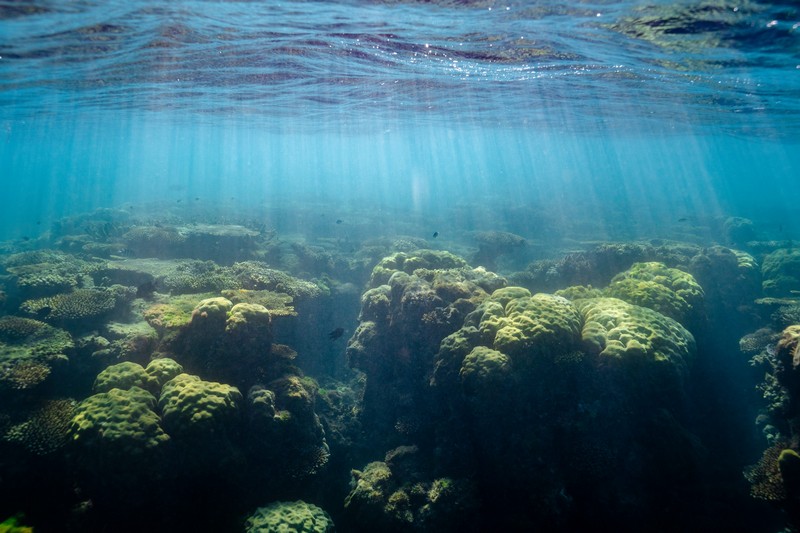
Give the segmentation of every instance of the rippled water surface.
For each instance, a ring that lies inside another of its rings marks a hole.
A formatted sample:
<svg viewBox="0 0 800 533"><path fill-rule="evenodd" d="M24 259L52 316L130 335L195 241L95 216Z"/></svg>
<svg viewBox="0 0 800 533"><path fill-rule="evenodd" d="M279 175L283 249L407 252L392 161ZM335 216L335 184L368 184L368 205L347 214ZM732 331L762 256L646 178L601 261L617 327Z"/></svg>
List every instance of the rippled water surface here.
<svg viewBox="0 0 800 533"><path fill-rule="evenodd" d="M713 127L735 132L795 133L800 117L800 15L792 3L715 0L696 2L533 2L484 0L441 2L223 2L217 1L1 2L2 40L0 44L0 103L6 118L79 111L133 110L138 113L178 113L184 118L216 120L221 116L243 121L294 121L293 127L319 128L338 123L402 123L410 121L491 125L503 124L594 129L599 121L619 127Z"/></svg>

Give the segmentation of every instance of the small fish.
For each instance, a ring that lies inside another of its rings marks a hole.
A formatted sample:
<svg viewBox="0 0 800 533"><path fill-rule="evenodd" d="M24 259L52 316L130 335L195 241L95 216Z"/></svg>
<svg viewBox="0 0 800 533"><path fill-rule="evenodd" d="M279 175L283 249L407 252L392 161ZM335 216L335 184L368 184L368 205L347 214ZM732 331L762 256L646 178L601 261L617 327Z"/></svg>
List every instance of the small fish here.
<svg viewBox="0 0 800 533"><path fill-rule="evenodd" d="M343 221L341 219L337 219L336 222L336 224L342 224Z"/></svg>
<svg viewBox="0 0 800 533"><path fill-rule="evenodd" d="M49 306L44 306L42 307L36 311L36 317L40 319L44 319L45 318L49 315L52 310L53 309Z"/></svg>
<svg viewBox="0 0 800 533"><path fill-rule="evenodd" d="M26 235L27 236L23 236L22 239L25 243L26 242L30 241L30 237Z"/></svg>
<svg viewBox="0 0 800 533"><path fill-rule="evenodd" d="M682 217L678 219L678 222L686 222L688 219L686 217Z"/></svg>
<svg viewBox="0 0 800 533"><path fill-rule="evenodd" d="M432 235L432 238L437 238L439 234L439 232L438 231L434 231Z"/></svg>
<svg viewBox="0 0 800 533"><path fill-rule="evenodd" d="M195 199L194 197L195 201L199 201L200 199L200 197L195 197Z"/></svg>
<svg viewBox="0 0 800 533"><path fill-rule="evenodd" d="M176 203L181 203L181 201L183 200L180 199L176 200Z"/></svg>
<svg viewBox="0 0 800 533"><path fill-rule="evenodd" d="M339 327L329 333L328 336L330 340L334 341L338 339L343 335L345 330L343 328Z"/></svg>

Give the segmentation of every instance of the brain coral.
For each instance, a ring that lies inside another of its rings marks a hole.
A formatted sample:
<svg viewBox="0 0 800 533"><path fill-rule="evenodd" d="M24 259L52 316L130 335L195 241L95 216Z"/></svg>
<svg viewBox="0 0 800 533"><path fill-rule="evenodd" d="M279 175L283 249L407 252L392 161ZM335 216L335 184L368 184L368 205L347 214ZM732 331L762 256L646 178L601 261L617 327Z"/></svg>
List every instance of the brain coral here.
<svg viewBox="0 0 800 533"><path fill-rule="evenodd" d="M335 531L334 523L328 514L322 509L314 505L301 501L293 502L276 502L264 507L259 508L247 520L245 524L246 533L272 533L276 532L297 533L331 533Z"/></svg>
<svg viewBox="0 0 800 533"><path fill-rule="evenodd" d="M91 396L80 403L70 423L70 434L74 442L89 456L96 452L107 458L121 458L155 450L169 441L169 437L161 427L160 420L154 409L156 405L156 398L148 392L134 385L128 390L114 389Z"/></svg>
<svg viewBox="0 0 800 533"><path fill-rule="evenodd" d="M236 387L220 383L203 381L199 377L183 373L164 384L159 401L165 426L172 436L189 436L227 431L237 420L242 396Z"/></svg>
<svg viewBox="0 0 800 533"><path fill-rule="evenodd" d="M674 320L648 308L636 306L614 298L599 298L595 299L581 300L576 303L585 317L582 334L585 350L613 360L624 360L636 358L646 361L665 362L670 363L680 370L685 371L695 352L695 342L691 333Z"/></svg>
<svg viewBox="0 0 800 533"><path fill-rule="evenodd" d="M634 263L630 269L615 276L603 295L620 299L632 304L649 308L674 319L687 326L695 320L703 310L704 292L692 275L657 262Z"/></svg>
<svg viewBox="0 0 800 533"><path fill-rule="evenodd" d="M135 386L154 392L158 391L158 381L145 370L145 368L134 362L126 361L108 367L99 373L94 382L93 389L94 393L107 392L115 388L127 390Z"/></svg>
<svg viewBox="0 0 800 533"><path fill-rule="evenodd" d="M467 261L449 252L429 250L418 250L411 253L398 252L383 259L374 267L370 281L369 286L374 287L387 284L390 277L396 272L404 272L411 275L417 269L433 270L438 269L457 269L468 268Z"/></svg>

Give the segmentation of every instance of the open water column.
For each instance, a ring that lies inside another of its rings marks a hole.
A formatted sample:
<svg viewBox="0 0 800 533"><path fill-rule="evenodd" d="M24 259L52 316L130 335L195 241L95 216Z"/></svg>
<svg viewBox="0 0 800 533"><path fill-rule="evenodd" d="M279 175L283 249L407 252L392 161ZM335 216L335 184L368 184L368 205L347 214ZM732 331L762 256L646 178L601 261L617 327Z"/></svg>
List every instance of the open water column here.
<svg viewBox="0 0 800 533"><path fill-rule="evenodd" d="M800 213L800 8L786 0L579 1L466 0L104 1L0 0L0 532L535 531L794 531L800 523Z"/></svg>

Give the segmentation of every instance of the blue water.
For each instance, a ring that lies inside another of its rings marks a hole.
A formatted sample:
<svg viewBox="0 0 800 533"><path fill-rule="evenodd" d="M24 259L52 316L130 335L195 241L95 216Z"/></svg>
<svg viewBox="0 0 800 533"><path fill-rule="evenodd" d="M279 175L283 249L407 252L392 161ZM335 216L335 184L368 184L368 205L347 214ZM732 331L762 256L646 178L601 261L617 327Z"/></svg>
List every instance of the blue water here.
<svg viewBox="0 0 800 533"><path fill-rule="evenodd" d="M341 209L382 207L451 220L454 206L527 206L552 212L556 222L587 214L605 228L620 230L620 210L635 236L647 236L685 216L745 216L760 220L763 229L798 233L791 192L800 166L800 12L788 2L579 2L486 2L148 2L0 2L0 167L3 204L0 239L28 237L59 217L104 206L138 205L197 198L235 208L265 209L288 202L331 204Z"/></svg>

